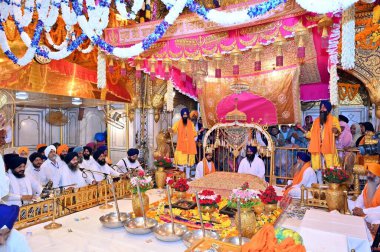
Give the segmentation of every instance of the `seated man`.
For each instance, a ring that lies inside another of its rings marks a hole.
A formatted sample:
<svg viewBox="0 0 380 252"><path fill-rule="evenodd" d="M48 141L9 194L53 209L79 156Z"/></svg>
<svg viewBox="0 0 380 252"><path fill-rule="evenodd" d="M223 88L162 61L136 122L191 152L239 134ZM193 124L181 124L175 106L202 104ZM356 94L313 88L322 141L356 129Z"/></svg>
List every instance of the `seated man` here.
<svg viewBox="0 0 380 252"><path fill-rule="evenodd" d="M199 162L196 167L195 178L196 179L198 179L208 174L216 172L215 171L215 166L213 161L212 160L212 149L210 148L206 148L205 156L202 161Z"/></svg>
<svg viewBox="0 0 380 252"><path fill-rule="evenodd" d="M316 183L317 183L317 179L315 171L312 169L311 164L311 159L309 155L303 152L298 152L297 155L297 160L296 169L293 180L285 189L284 195L288 195L292 197L293 198L301 198L301 186L303 185L306 187L311 187L311 184Z"/></svg>
<svg viewBox="0 0 380 252"><path fill-rule="evenodd" d="M48 159L41 165L41 170L45 175L46 180L42 182L44 183L42 184L47 184L49 180L53 182L53 187L58 187L63 186L61 179L62 167L64 164L62 160L58 161L58 157L56 153L56 149L55 146L51 145L45 148L45 155Z"/></svg>
<svg viewBox="0 0 380 252"><path fill-rule="evenodd" d="M141 165L138 160L139 150L134 148L132 148L128 150L127 154L128 156L127 157L122 159L116 164L119 169L122 173L131 172L133 171L131 170L142 169Z"/></svg>
<svg viewBox="0 0 380 252"><path fill-rule="evenodd" d="M80 171L80 167L78 163L78 154L75 152L70 152L65 156L65 160L64 160L66 164L67 165L63 166L63 171L61 175L62 184L65 186L72 185L76 185L73 187L80 188L91 184L95 184L96 182L93 177L93 176L88 174L84 171Z"/></svg>
<svg viewBox="0 0 380 252"><path fill-rule="evenodd" d="M19 212L19 207L14 205L10 206L0 204L0 251L13 252L29 252L31 251L24 236L16 230L12 228L17 219Z"/></svg>
<svg viewBox="0 0 380 252"><path fill-rule="evenodd" d="M238 173L251 174L256 176L264 180L265 178L265 166L263 161L257 154L257 147L248 145L247 148L246 153L246 157L240 162L238 170Z"/></svg>
<svg viewBox="0 0 380 252"><path fill-rule="evenodd" d="M355 201L348 200L348 206L353 215L360 216L366 216L366 214L368 219L372 214L379 214L380 212L380 164L374 163L366 163L367 175L367 182L362 192L359 196Z"/></svg>
<svg viewBox="0 0 380 252"><path fill-rule="evenodd" d="M1 153L0 155L0 203L2 202L2 198L8 194L9 192L9 180L6 174L5 167Z"/></svg>
<svg viewBox="0 0 380 252"><path fill-rule="evenodd" d="M33 198L40 195L42 191L42 186L36 181L32 178L25 176L25 166L28 159L17 156L12 158L9 162L9 166L8 177L10 181L10 185L9 194L4 199L8 205L16 205L20 206L22 205L31 203Z"/></svg>
<svg viewBox="0 0 380 252"><path fill-rule="evenodd" d="M25 172L25 173L28 177L32 177L35 181L39 182L41 186L45 186L46 183L44 183L48 180L45 173L41 171L41 167L44 161L43 158L42 154L41 154L37 152L33 152L29 157L30 162L27 166Z"/></svg>
<svg viewBox="0 0 380 252"><path fill-rule="evenodd" d="M121 174L110 167L106 162L106 158L103 150L98 150L93 153L93 157L95 161L95 165L92 166L92 170L95 172L93 174L95 179L97 182L101 181L105 179L106 175L110 175L113 177L119 177Z"/></svg>
<svg viewBox="0 0 380 252"><path fill-rule="evenodd" d="M93 149L91 147L85 146L83 148L83 159L82 166L87 169L88 169L97 162L92 158L92 155Z"/></svg>

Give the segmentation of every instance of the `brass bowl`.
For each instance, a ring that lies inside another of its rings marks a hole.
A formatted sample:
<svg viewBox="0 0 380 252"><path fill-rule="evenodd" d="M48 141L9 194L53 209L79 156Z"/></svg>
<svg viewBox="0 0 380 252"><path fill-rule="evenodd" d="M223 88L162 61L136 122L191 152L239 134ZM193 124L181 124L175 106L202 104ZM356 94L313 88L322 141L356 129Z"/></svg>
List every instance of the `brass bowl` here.
<svg viewBox="0 0 380 252"><path fill-rule="evenodd" d="M188 231L187 227L184 225L176 223L174 225L174 235L173 232L172 227L172 223L165 223L163 224L158 226L153 229L156 238L162 241L172 242L181 240L183 235Z"/></svg>
<svg viewBox="0 0 380 252"><path fill-rule="evenodd" d="M130 214L126 213L120 213L120 222L118 219L117 213L113 212L110 213L102 216L99 219L103 226L107 228L119 228L123 226L125 222L131 218Z"/></svg>
<svg viewBox="0 0 380 252"><path fill-rule="evenodd" d="M237 236L232 237L223 239L223 243L224 242L232 244L240 246L238 245L240 245L239 242L239 237ZM251 240L245 237L242 237L242 241L241 245L245 245L244 244L249 242Z"/></svg>
<svg viewBox="0 0 380 252"><path fill-rule="evenodd" d="M186 247L190 247L193 243L198 241L202 239L203 237L202 230L198 229L198 230L189 231L184 234L182 238L182 240L184 243ZM219 234L213 231L207 230L205 230L205 237L210 238L217 240L220 240L220 238Z"/></svg>
<svg viewBox="0 0 380 252"><path fill-rule="evenodd" d="M146 218L146 227L144 224L144 218L142 217L136 217L138 218L133 218L129 220L124 224L124 228L125 228L127 232L134 234L146 234L152 232L152 229L157 226L158 222L154 219L150 218Z"/></svg>

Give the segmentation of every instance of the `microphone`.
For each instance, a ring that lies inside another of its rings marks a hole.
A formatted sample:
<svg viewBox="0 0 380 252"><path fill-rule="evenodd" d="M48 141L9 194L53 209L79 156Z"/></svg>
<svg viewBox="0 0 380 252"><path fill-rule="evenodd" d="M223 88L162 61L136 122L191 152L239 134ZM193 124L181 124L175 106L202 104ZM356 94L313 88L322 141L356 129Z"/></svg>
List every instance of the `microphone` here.
<svg viewBox="0 0 380 252"><path fill-rule="evenodd" d="M41 198L44 199L48 198L50 194L50 190L51 192L53 185L53 183L50 179L47 184L44 187L40 195Z"/></svg>
<svg viewBox="0 0 380 252"><path fill-rule="evenodd" d="M85 172L97 173L98 174L106 176L105 177L109 176L109 174L101 172L88 169L84 168L79 168L80 171Z"/></svg>

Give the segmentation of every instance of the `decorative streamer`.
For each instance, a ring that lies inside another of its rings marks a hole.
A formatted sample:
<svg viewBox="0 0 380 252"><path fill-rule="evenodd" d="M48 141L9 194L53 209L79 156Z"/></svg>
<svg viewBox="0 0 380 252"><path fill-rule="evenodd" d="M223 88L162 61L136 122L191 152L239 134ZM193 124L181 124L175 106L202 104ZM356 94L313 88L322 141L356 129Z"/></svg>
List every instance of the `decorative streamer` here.
<svg viewBox="0 0 380 252"><path fill-rule="evenodd" d="M345 10L351 6L355 3L359 1L357 0L296 0L297 3L304 9L310 12L321 14L326 14L332 12L336 12L341 10Z"/></svg>
<svg viewBox="0 0 380 252"><path fill-rule="evenodd" d="M347 9L343 12L342 23L342 56L341 60L342 66L344 70L353 69L355 66L355 7L353 4L351 7Z"/></svg>
<svg viewBox="0 0 380 252"><path fill-rule="evenodd" d="M97 69L97 87L100 88L105 88L107 83L106 78L106 58L105 54L100 51L102 50L98 50Z"/></svg>

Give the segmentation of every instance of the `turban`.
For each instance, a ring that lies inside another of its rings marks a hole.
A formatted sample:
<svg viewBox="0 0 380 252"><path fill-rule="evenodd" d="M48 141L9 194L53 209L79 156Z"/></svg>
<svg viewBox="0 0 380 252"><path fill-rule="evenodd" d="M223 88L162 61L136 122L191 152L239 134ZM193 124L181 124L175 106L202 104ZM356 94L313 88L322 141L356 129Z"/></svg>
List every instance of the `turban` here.
<svg viewBox="0 0 380 252"><path fill-rule="evenodd" d="M19 206L13 205L9 206L4 204L0 204L0 230L6 228L10 230L14 227L13 226L17 219L19 212Z"/></svg>
<svg viewBox="0 0 380 252"><path fill-rule="evenodd" d="M13 170L14 169L15 169L21 165L22 164L26 164L27 162L27 158L22 158L24 157L15 156L17 157L11 157L9 161L9 166L7 166L8 168Z"/></svg>
<svg viewBox="0 0 380 252"><path fill-rule="evenodd" d="M47 147L47 145L45 144L38 144L36 147L37 150L41 148L42 147Z"/></svg>
<svg viewBox="0 0 380 252"><path fill-rule="evenodd" d="M95 160L99 160L97 159L102 155L104 151L102 151L98 149L98 150L93 153L93 157Z"/></svg>
<svg viewBox="0 0 380 252"><path fill-rule="evenodd" d="M73 152L80 153L78 152L83 152L84 148L81 146L77 146L79 147L75 147L73 150Z"/></svg>
<svg viewBox="0 0 380 252"><path fill-rule="evenodd" d="M29 156L29 160L32 162L35 162L33 161L37 158L39 158L43 159L43 158L42 154L38 153L39 152L35 152L33 153Z"/></svg>
<svg viewBox="0 0 380 252"><path fill-rule="evenodd" d="M330 113L332 109L332 107L331 103L327 100L322 100L320 103L320 108L321 108L323 104L327 110L328 113Z"/></svg>
<svg viewBox="0 0 380 252"><path fill-rule="evenodd" d="M57 142L55 143L52 144L57 148L61 145L59 142Z"/></svg>
<svg viewBox="0 0 380 252"><path fill-rule="evenodd" d="M376 163L366 163L365 166L366 169L375 175L379 177L380 177L380 164Z"/></svg>
<svg viewBox="0 0 380 252"><path fill-rule="evenodd" d="M57 148L57 154L60 155L61 155L64 150L66 150L68 153L69 147L65 144L61 145Z"/></svg>
<svg viewBox="0 0 380 252"><path fill-rule="evenodd" d="M255 146L248 145L247 148L247 150L249 150L253 152L255 155L257 152L257 147Z"/></svg>
<svg viewBox="0 0 380 252"><path fill-rule="evenodd" d="M182 118L185 113L189 116L189 112L188 108L183 108L180 113Z"/></svg>
<svg viewBox="0 0 380 252"><path fill-rule="evenodd" d="M68 149L68 153L74 152L73 151L75 147L71 147Z"/></svg>
<svg viewBox="0 0 380 252"><path fill-rule="evenodd" d="M71 152L69 153L65 156L64 161L67 163L65 164L69 164L74 157L78 157L78 154L75 152Z"/></svg>
<svg viewBox="0 0 380 252"><path fill-rule="evenodd" d="M308 153L302 152L297 152L297 158L298 158L304 162L309 162L311 160L310 155L306 154Z"/></svg>
<svg viewBox="0 0 380 252"><path fill-rule="evenodd" d="M20 147L18 149L18 154L21 154L23 151L27 153L28 156L29 152L29 151L28 147L24 146Z"/></svg>
<svg viewBox="0 0 380 252"><path fill-rule="evenodd" d="M105 145L98 147L98 150L102 152L103 153L108 150L107 146Z"/></svg>
<svg viewBox="0 0 380 252"><path fill-rule="evenodd" d="M372 123L368 122L366 122L364 123L365 131L368 131L375 132L374 128Z"/></svg>
<svg viewBox="0 0 380 252"><path fill-rule="evenodd" d="M49 145L44 151L45 156L47 157L51 150L52 150L56 151L56 147L53 145Z"/></svg>
<svg viewBox="0 0 380 252"><path fill-rule="evenodd" d="M190 117L191 119L195 118L194 119L198 118L198 112L195 110L191 111L189 118Z"/></svg>
<svg viewBox="0 0 380 252"><path fill-rule="evenodd" d="M38 150L37 148L37 152L42 153L44 153L45 149L46 151L47 146L44 146L40 147Z"/></svg>
<svg viewBox="0 0 380 252"><path fill-rule="evenodd" d="M8 169L10 167L9 164L10 160L15 157L16 157L20 156L18 154L10 153L11 154L6 154L3 156L4 162L4 163Z"/></svg>
<svg viewBox="0 0 380 252"><path fill-rule="evenodd" d="M345 116L343 115L339 115L339 121L342 121L346 123L349 123L349 119Z"/></svg>
<svg viewBox="0 0 380 252"><path fill-rule="evenodd" d="M83 149L84 150L88 150L91 155L93 150L92 148L88 146L84 146Z"/></svg>
<svg viewBox="0 0 380 252"><path fill-rule="evenodd" d="M94 138L97 142L101 142L105 141L105 134L102 132L98 133L96 133Z"/></svg>
<svg viewBox="0 0 380 252"><path fill-rule="evenodd" d="M139 150L135 148L132 148L127 151L127 155L130 156L138 155L139 154Z"/></svg>

